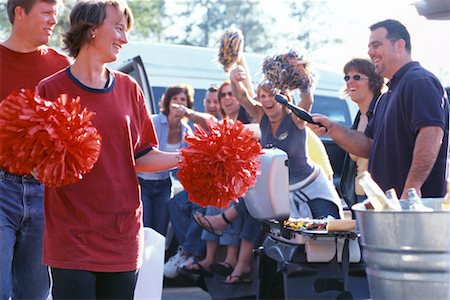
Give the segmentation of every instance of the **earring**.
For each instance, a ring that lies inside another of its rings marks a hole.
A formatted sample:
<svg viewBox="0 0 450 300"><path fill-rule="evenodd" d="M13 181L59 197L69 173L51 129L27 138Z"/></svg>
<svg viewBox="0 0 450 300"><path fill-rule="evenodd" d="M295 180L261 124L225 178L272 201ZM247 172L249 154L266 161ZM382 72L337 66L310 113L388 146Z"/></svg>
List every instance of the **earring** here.
<svg viewBox="0 0 450 300"><path fill-rule="evenodd" d="M91 37L91 39L94 39L95 38L95 34L92 34Z"/></svg>

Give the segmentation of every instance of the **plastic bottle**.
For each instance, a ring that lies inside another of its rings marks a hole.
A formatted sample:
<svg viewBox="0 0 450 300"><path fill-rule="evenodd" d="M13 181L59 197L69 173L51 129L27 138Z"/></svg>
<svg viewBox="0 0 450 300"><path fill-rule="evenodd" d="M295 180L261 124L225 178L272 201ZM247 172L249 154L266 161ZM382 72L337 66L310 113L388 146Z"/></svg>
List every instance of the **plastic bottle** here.
<svg viewBox="0 0 450 300"><path fill-rule="evenodd" d="M398 199L395 189L392 188L388 190L385 193L386 197L389 199L395 199L399 200Z"/></svg>
<svg viewBox="0 0 450 300"><path fill-rule="evenodd" d="M409 188L407 191L408 198L409 202L409 208L410 210L421 211L432 211L432 209L425 206L422 201L420 197L418 196L417 191L413 188Z"/></svg>
<svg viewBox="0 0 450 300"><path fill-rule="evenodd" d="M365 193L368 199L376 211L387 210L395 210L399 208L394 206L393 206L388 199L383 191L378 185L372 178L370 174L366 171L358 176L358 181Z"/></svg>
<svg viewBox="0 0 450 300"><path fill-rule="evenodd" d="M450 210L450 179L447 179L447 189L445 197L444 195L444 200L441 206L441 209L444 210Z"/></svg>
<svg viewBox="0 0 450 300"><path fill-rule="evenodd" d="M402 210L401 205L396 192L394 188L391 188L385 192L385 194L391 207L395 207L393 208L397 210Z"/></svg>

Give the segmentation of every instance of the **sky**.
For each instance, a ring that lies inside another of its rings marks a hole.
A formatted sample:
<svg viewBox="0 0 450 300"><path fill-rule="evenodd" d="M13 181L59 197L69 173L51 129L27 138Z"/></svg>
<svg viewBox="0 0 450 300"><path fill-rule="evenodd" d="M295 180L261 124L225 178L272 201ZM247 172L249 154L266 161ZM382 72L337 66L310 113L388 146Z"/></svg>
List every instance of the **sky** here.
<svg viewBox="0 0 450 300"><path fill-rule="evenodd" d="M337 71L341 71L346 62L355 57L368 58L367 47L370 31L368 27L377 22L388 18L397 20L403 23L411 34L412 52L412 58L436 75L445 86L450 86L450 20L439 21L433 20L428 20L424 17L419 15L413 3L418 1L410 0L328 0L328 5L332 6L333 15L329 16L333 31L345 41L340 45L326 46L310 55L314 62L322 63ZM287 16L288 8L283 6L283 0L261 0L266 7L278 15L276 26L286 29L296 24L290 24ZM450 1L450 0L437 0L441 1Z"/></svg>

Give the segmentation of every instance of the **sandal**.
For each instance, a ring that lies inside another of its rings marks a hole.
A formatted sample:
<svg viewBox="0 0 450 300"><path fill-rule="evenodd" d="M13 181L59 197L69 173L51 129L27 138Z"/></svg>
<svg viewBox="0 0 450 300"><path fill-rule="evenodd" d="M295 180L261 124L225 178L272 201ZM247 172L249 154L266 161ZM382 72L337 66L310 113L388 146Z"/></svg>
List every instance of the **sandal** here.
<svg viewBox="0 0 450 300"><path fill-rule="evenodd" d="M192 274L202 275L206 277L212 277L213 273L209 271L204 268L201 264L197 263L194 263L188 266L192 267L188 269L187 265L183 266L180 270L183 272L189 273ZM192 268L194 265L197 268Z"/></svg>
<svg viewBox="0 0 450 300"><path fill-rule="evenodd" d="M226 262L223 262L219 263L211 264L209 267L214 274L223 275L221 276L226 276L230 275L233 271L233 267L228 263Z"/></svg>
<svg viewBox="0 0 450 300"><path fill-rule="evenodd" d="M251 274L249 273L245 274L239 275L232 275L228 276L226 280L222 281L222 283L227 284L247 284L252 282L252 280L250 277ZM236 278L236 280L232 280L235 278Z"/></svg>
<svg viewBox="0 0 450 300"><path fill-rule="evenodd" d="M202 214L197 212L193 214L193 218L198 225L208 232L209 232L218 236L222 236L223 234L223 232L219 230L215 230L212 225L210 221ZM203 220L204 222L200 221Z"/></svg>

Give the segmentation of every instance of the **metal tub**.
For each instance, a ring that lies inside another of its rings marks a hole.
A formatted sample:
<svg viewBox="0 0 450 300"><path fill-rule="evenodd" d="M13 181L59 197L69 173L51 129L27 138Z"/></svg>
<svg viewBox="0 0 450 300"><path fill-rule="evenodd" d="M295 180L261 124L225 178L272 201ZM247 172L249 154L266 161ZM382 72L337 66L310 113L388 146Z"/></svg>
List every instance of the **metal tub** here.
<svg viewBox="0 0 450 300"><path fill-rule="evenodd" d="M371 295L371 299L450 299L450 211L443 211L439 209L443 199L435 199L423 199L424 204L436 210L432 212L424 212L403 210L399 211L380 211L366 210L361 203L355 204L352 208L355 212L357 223L357 227L361 234L360 242L363 248L363 257L365 261Z"/></svg>

